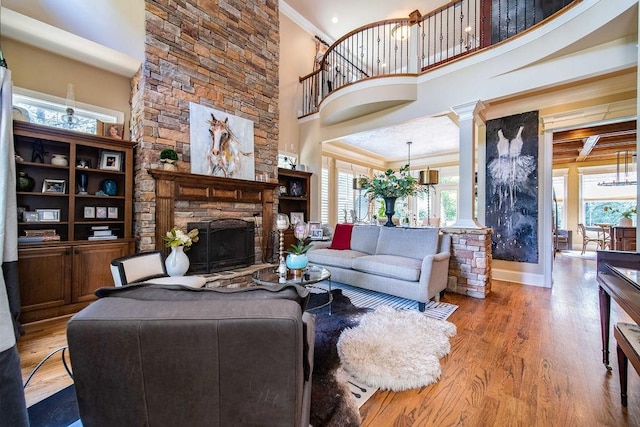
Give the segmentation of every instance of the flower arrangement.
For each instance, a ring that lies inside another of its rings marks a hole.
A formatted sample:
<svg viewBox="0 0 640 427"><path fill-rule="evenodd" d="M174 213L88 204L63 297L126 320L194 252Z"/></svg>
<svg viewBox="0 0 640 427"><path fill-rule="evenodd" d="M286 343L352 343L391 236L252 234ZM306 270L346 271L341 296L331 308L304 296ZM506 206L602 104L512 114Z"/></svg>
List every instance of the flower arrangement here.
<svg viewBox="0 0 640 427"><path fill-rule="evenodd" d="M184 246L186 251L194 242L198 242L199 239L198 234L199 233L198 229L193 229L187 233L185 233L180 229L174 226L171 230L167 232L163 239L166 243L166 247L175 247Z"/></svg>
<svg viewBox="0 0 640 427"><path fill-rule="evenodd" d="M408 164L396 171L389 169L385 172L380 174L376 174L371 178L366 177L360 178L359 182L362 188L370 198L383 198L392 197L401 198L415 195L424 191L422 187L418 185L418 180L410 175L409 166Z"/></svg>
<svg viewBox="0 0 640 427"><path fill-rule="evenodd" d="M614 214L618 214L622 217L627 218L631 218L633 214L637 214L637 206L630 209L625 209L627 210L622 211L616 208L612 208L611 206L604 206L603 210L606 212L610 212Z"/></svg>

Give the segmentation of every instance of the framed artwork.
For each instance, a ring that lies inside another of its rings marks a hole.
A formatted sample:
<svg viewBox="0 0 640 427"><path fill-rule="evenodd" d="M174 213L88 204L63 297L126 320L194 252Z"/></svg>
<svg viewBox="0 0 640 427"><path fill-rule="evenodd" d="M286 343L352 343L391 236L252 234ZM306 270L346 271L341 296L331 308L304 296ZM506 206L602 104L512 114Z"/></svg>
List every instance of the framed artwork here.
<svg viewBox="0 0 640 427"><path fill-rule="evenodd" d="M91 218L95 218L95 207L91 206L85 206L84 209L84 218L88 219Z"/></svg>
<svg viewBox="0 0 640 427"><path fill-rule="evenodd" d="M118 207L108 207L107 210L107 217L110 219L117 219L118 217Z"/></svg>
<svg viewBox="0 0 640 427"><path fill-rule="evenodd" d="M318 240L323 238L323 231L321 225L321 223L316 221L309 221L309 235L312 240Z"/></svg>
<svg viewBox="0 0 640 427"><path fill-rule="evenodd" d="M43 179L42 193L65 193L66 189L66 181L63 179Z"/></svg>
<svg viewBox="0 0 640 427"><path fill-rule="evenodd" d="M96 207L96 218L102 218L100 219L107 218L107 208L105 207Z"/></svg>
<svg viewBox="0 0 640 427"><path fill-rule="evenodd" d="M25 211L23 214L23 221L26 222L38 222L39 220L38 212L34 211Z"/></svg>
<svg viewBox="0 0 640 427"><path fill-rule="evenodd" d="M302 180L292 179L289 183L289 196L295 197L299 197L303 196L302 185Z"/></svg>
<svg viewBox="0 0 640 427"><path fill-rule="evenodd" d="M190 129L191 173L231 178L250 180L255 180L254 141L254 125L253 121L205 106L190 102Z"/></svg>
<svg viewBox="0 0 640 427"><path fill-rule="evenodd" d="M38 216L38 221L43 222L60 222L60 209L36 209Z"/></svg>
<svg viewBox="0 0 640 427"><path fill-rule="evenodd" d="M122 156L123 152L102 151L100 156L99 169L106 170L119 171L121 170Z"/></svg>
<svg viewBox="0 0 640 427"><path fill-rule="evenodd" d="M298 222L304 221L304 213L302 212L291 212L290 215L291 224L295 226Z"/></svg>
<svg viewBox="0 0 640 427"><path fill-rule="evenodd" d="M113 123L109 123L98 121L98 124L97 128L98 134L107 137L118 139L123 139L124 131L124 124Z"/></svg>
<svg viewBox="0 0 640 427"><path fill-rule="evenodd" d="M486 121L486 202L485 224L494 230L491 236L493 259L519 262L538 263L538 211L539 207L538 186L538 148L539 120L537 111L534 111Z"/></svg>

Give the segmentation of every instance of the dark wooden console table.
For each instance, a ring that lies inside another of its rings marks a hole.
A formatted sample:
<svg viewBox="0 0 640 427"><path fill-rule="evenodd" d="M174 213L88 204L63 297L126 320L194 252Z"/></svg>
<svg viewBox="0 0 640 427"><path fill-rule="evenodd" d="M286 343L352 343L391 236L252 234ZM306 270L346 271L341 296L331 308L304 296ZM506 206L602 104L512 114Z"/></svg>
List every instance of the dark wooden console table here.
<svg viewBox="0 0 640 427"><path fill-rule="evenodd" d="M635 323L640 324L640 254L635 253L608 251L597 251L597 280L599 287L599 298L602 341L603 363L610 371L609 358L610 314L611 298L631 317Z"/></svg>

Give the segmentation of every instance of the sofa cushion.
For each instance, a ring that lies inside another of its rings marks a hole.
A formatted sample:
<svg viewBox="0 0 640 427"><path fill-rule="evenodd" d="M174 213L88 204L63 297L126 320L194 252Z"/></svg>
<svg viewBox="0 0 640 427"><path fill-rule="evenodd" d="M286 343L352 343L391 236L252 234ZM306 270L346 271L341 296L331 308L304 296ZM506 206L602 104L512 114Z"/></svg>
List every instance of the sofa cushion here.
<svg viewBox="0 0 640 427"><path fill-rule="evenodd" d="M393 255L421 260L427 255L433 255L438 252L439 232L437 228L416 228L382 227L375 254L378 255Z"/></svg>
<svg viewBox="0 0 640 427"><path fill-rule="evenodd" d="M195 288L181 285L157 284L132 284L119 287L101 287L94 292L98 298L115 297L154 301L199 300L216 300L225 299L229 300L264 299L287 299L295 301L300 305L304 312L310 296L309 290L303 286L286 284L269 286L252 286L240 288Z"/></svg>
<svg viewBox="0 0 640 427"><path fill-rule="evenodd" d="M333 236L332 242L330 247L331 249L346 250L350 249L351 239L353 227L353 224L336 224L335 230Z"/></svg>
<svg viewBox="0 0 640 427"><path fill-rule="evenodd" d="M357 258L353 260L352 265L353 269L367 273L393 278L409 281L418 281L420 277L422 262L416 259L392 255L371 255Z"/></svg>
<svg viewBox="0 0 640 427"><path fill-rule="evenodd" d="M315 263L328 266L340 267L348 269L352 268L352 260L356 258L369 255L361 252L350 250L342 250L338 251L328 248L312 250L307 253L310 263Z"/></svg>
<svg viewBox="0 0 640 427"><path fill-rule="evenodd" d="M376 249L379 236L379 231L381 227L369 225L358 225L353 228L351 239L351 249L357 251L369 254L375 254Z"/></svg>

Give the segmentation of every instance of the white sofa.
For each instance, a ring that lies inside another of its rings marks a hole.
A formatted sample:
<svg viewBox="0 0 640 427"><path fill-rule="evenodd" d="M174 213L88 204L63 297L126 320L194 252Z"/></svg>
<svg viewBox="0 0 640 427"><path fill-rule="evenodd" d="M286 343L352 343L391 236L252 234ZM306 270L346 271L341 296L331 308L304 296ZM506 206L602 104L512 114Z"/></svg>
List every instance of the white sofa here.
<svg viewBox="0 0 640 427"><path fill-rule="evenodd" d="M433 298L437 300L447 286L451 239L449 235L440 235L437 228L416 228L384 227L365 225L355 225L352 230L349 249L330 249L332 242L316 242L308 253L310 263L328 268L332 275L332 280L355 286L418 301L420 311L424 311L426 302Z"/></svg>

